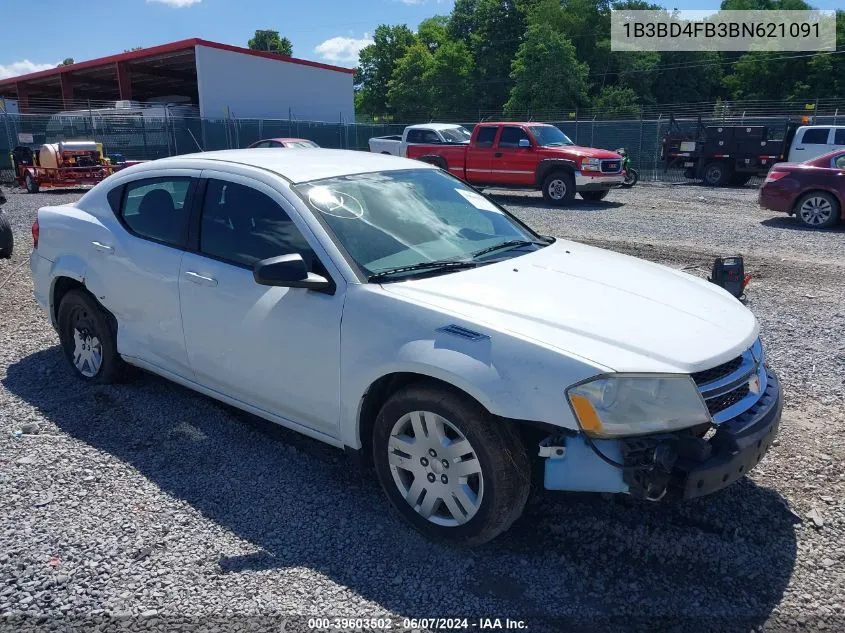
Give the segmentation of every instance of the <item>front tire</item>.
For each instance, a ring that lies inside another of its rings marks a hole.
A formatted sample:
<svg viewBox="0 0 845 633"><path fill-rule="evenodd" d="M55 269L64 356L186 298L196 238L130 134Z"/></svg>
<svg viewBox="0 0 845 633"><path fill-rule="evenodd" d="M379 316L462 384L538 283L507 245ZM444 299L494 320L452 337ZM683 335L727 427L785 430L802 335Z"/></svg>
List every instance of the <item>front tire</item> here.
<svg viewBox="0 0 845 633"><path fill-rule="evenodd" d="M422 382L402 388L389 399L377 417L372 440L375 470L385 494L402 517L428 538L473 546L489 541L508 529L523 511L530 489L530 468L525 449L515 428L506 422L495 419L476 402L461 394Z"/></svg>
<svg viewBox="0 0 845 633"><path fill-rule="evenodd" d="M795 216L806 228L817 229L831 228L840 220L840 209L838 201L830 194L818 191L805 194L798 200L795 206Z"/></svg>
<svg viewBox="0 0 845 633"><path fill-rule="evenodd" d="M603 190L601 191L586 191L578 193L583 200L590 202L599 202L603 200L608 194L610 190Z"/></svg>
<svg viewBox="0 0 845 633"><path fill-rule="evenodd" d="M117 352L116 329L112 325L110 317L88 292L74 288L66 293L61 301L57 317L60 342L66 358L73 369L75 375L86 382L97 384L109 384L122 381L126 376L128 368Z"/></svg>
<svg viewBox="0 0 845 633"><path fill-rule="evenodd" d="M40 185L34 178L31 173L27 172L25 179L25 186L28 193L38 193L40 189Z"/></svg>
<svg viewBox="0 0 845 633"><path fill-rule="evenodd" d="M576 193L575 186L575 181L572 174L564 171L556 171L545 177L542 186L542 191L545 201L550 204L556 206L564 206L572 202Z"/></svg>

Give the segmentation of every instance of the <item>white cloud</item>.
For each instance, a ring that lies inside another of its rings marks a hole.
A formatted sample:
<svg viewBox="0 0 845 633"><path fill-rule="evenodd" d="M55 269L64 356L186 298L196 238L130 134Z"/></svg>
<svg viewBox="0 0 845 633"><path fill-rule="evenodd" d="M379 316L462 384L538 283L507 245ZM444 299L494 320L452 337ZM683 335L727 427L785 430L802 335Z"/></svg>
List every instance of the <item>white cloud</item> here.
<svg viewBox="0 0 845 633"><path fill-rule="evenodd" d="M316 53L326 60L334 62L347 63L357 63L360 51L365 47L374 43L373 39L365 33L363 38L359 39L338 36L327 40L318 45L315 49Z"/></svg>
<svg viewBox="0 0 845 633"><path fill-rule="evenodd" d="M35 63L25 60L14 62L6 65L0 64L0 79L5 79L11 77L33 73L54 68L59 64L59 62L51 63Z"/></svg>
<svg viewBox="0 0 845 633"><path fill-rule="evenodd" d="M182 8L201 3L203 0L145 0L149 3L156 3L165 4L172 7L177 8Z"/></svg>

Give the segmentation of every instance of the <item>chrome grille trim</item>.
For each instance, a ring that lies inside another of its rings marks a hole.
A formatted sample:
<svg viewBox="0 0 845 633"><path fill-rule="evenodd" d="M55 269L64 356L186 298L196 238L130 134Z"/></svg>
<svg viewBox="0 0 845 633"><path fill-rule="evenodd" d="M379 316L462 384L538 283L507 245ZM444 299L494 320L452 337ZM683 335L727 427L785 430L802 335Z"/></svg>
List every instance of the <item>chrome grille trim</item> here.
<svg viewBox="0 0 845 633"><path fill-rule="evenodd" d="M620 173L622 170L622 160L612 159L602 159L601 162L601 171L604 173ZM606 169L606 163L617 163L616 168L614 169Z"/></svg>
<svg viewBox="0 0 845 633"><path fill-rule="evenodd" d="M742 414L756 404L765 393L768 381L761 342L758 338L751 347L741 355L741 362L736 370L711 382L697 385L705 402L722 396L747 385L755 375L759 381L759 388L757 392L751 391L737 402L723 409L712 414L713 423L721 424Z"/></svg>

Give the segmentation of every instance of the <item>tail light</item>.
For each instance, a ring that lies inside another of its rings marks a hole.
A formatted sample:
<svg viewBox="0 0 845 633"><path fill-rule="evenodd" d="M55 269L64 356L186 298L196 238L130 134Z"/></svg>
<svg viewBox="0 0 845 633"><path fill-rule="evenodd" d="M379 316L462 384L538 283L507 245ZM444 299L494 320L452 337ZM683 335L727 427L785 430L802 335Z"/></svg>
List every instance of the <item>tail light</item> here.
<svg viewBox="0 0 845 633"><path fill-rule="evenodd" d="M774 182L788 175L790 173L786 171L772 170L767 174L765 179L764 184Z"/></svg>
<svg viewBox="0 0 845 633"><path fill-rule="evenodd" d="M33 248L36 249L38 248L40 229L39 224L37 218L32 225L31 230L33 242Z"/></svg>

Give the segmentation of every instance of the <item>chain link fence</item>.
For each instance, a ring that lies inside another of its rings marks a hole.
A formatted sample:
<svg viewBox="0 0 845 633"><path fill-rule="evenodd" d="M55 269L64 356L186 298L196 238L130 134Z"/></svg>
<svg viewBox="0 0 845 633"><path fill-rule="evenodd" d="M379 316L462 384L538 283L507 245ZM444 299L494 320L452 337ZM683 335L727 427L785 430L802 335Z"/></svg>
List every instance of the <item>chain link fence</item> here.
<svg viewBox="0 0 845 633"><path fill-rule="evenodd" d="M41 144L69 140L92 140L102 143L106 156L118 155L130 160L150 160L192 152L242 148L262 139L278 137L295 137L309 139L324 147L367 151L370 137L401 134L405 124L391 123L331 123L300 120L215 119L169 116L161 117L82 114L67 115L15 114L0 111L0 180L12 180L10 152L17 146L24 145L37 149ZM549 122L557 126L578 145L614 150L624 146L643 181L681 182L685 180L681 169L665 169L661 154L662 138L670 131L670 121L673 130L693 134L699 125L720 124L765 125L770 128L770 138L775 138L785 127L789 115L757 116L667 118L659 115L655 118L600 120L597 115L591 120L569 119ZM814 116L814 124L845 124L845 117L837 113L831 116ZM470 130L475 123L464 123Z"/></svg>

